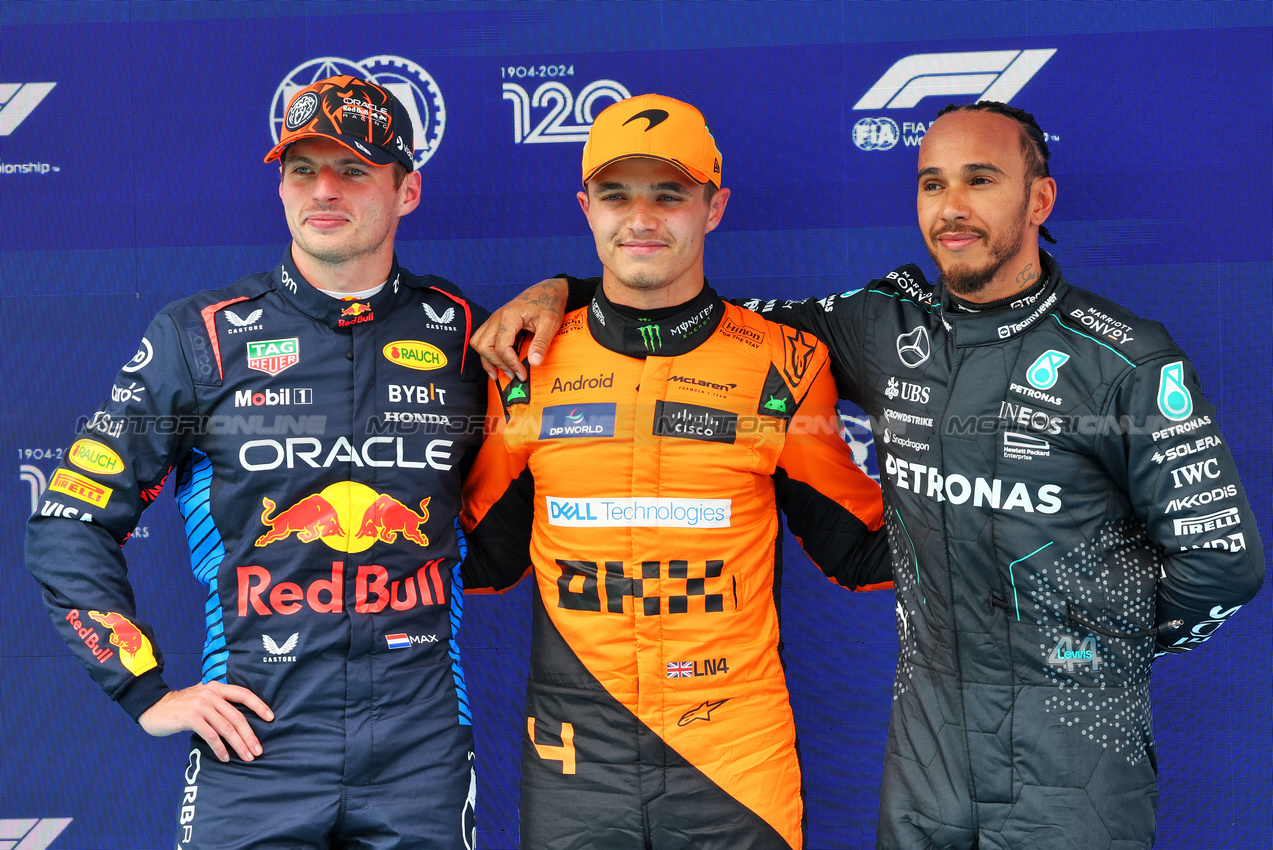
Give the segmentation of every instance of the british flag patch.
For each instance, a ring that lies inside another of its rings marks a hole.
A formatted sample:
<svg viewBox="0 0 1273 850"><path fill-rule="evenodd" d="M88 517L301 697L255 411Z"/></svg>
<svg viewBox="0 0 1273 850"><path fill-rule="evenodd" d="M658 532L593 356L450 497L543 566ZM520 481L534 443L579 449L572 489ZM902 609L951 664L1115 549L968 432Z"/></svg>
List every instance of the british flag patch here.
<svg viewBox="0 0 1273 850"><path fill-rule="evenodd" d="M694 677L694 666L693 662L667 662L667 678L673 678Z"/></svg>

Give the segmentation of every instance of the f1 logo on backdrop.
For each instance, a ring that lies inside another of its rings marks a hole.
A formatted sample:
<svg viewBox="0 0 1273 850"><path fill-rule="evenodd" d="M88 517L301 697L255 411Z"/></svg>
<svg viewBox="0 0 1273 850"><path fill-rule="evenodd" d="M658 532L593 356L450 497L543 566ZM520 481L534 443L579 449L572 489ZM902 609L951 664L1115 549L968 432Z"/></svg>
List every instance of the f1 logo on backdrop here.
<svg viewBox="0 0 1273 850"><path fill-rule="evenodd" d="M72 821L72 818L44 818L0 819L0 848L13 848L13 850L43 850L51 845Z"/></svg>
<svg viewBox="0 0 1273 850"><path fill-rule="evenodd" d="M318 80L337 75L351 75L380 85L391 92L405 108L412 120L414 141L414 163L418 170L437 150L445 130L446 112L442 93L431 75L420 65L406 58L390 55L379 55L356 61L329 56L312 59L292 69L277 87L271 106L271 132L273 140L277 144L290 99L301 89Z"/></svg>
<svg viewBox="0 0 1273 850"><path fill-rule="evenodd" d="M514 115L514 144L585 142L596 113L609 106L611 102L618 102L632 97L626 87L613 80L599 79L585 85L576 98L568 86L559 80L553 80L540 84L531 95L521 84L504 82L502 86L503 98L512 102ZM548 112L535 126L531 127L532 109L548 108ZM574 125L564 123L573 116Z"/></svg>
<svg viewBox="0 0 1273 850"><path fill-rule="evenodd" d="M37 83L0 83L0 136L10 136L52 90L58 84L54 82L39 82Z"/></svg>
<svg viewBox="0 0 1273 850"><path fill-rule="evenodd" d="M945 53L913 54L896 61L873 86L854 105L853 110L912 109L928 97L952 98L972 94L976 100L991 100L1008 103L1055 53L1056 48ZM901 127L890 117L873 117L860 119L853 127L853 141L862 150L887 150L893 148L901 138L907 146L917 146L925 129L924 123L905 122Z"/></svg>

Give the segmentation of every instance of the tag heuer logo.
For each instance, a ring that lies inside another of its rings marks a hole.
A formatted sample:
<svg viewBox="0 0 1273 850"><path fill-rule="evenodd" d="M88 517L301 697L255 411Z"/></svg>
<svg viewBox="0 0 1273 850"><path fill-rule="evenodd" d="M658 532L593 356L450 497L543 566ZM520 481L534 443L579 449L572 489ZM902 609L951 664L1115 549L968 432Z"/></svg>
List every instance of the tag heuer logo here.
<svg viewBox="0 0 1273 850"><path fill-rule="evenodd" d="M286 339L255 341L247 343L247 365L251 369L275 375L299 362L299 338Z"/></svg>

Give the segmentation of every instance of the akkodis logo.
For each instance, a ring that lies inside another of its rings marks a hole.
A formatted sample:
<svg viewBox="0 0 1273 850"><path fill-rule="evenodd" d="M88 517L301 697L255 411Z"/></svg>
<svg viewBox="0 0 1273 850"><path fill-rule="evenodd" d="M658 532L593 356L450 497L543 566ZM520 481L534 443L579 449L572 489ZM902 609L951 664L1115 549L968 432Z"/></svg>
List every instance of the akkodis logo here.
<svg viewBox="0 0 1273 850"><path fill-rule="evenodd" d="M431 496L420 500L418 513L392 496L380 493L358 482L343 481L330 485L319 493L309 495L279 512L276 503L268 497L262 497L261 523L267 531L255 540L255 547L264 547L295 535L303 544L320 540L333 550L350 553L366 551L376 540L393 544L399 535L426 548L430 542L422 530L429 518L428 506Z"/></svg>
<svg viewBox="0 0 1273 850"><path fill-rule="evenodd" d="M976 100L991 100L1008 103L1055 53L1057 49L1033 49L916 54L910 55L895 62L873 86L854 104L853 110L892 109L914 108L922 99L929 97L949 98L961 95L974 95Z"/></svg>
<svg viewBox="0 0 1273 850"><path fill-rule="evenodd" d="M443 96L436 82L424 68L410 59L392 55L376 55L358 61L332 56L324 56L307 61L288 72L277 88L271 106L271 133L275 145L279 141L281 128L288 119L287 110L292 97L301 89L319 80L338 75L350 75L379 85L391 92L407 111L413 126L413 158L416 169L422 167L438 149L445 129L446 111ZM304 103L296 105L304 109Z"/></svg>

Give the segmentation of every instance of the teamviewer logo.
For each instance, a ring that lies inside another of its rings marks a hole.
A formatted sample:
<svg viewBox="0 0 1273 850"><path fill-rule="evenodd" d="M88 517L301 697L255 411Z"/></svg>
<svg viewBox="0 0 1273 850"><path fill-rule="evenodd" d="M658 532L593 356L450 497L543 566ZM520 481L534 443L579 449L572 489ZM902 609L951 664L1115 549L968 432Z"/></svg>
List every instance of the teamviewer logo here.
<svg viewBox="0 0 1273 850"><path fill-rule="evenodd" d="M948 53L914 54L898 60L854 106L854 110L895 109L913 108L924 98L975 95L978 100L991 100L1008 103L1055 53L1057 49L1031 49Z"/></svg>

